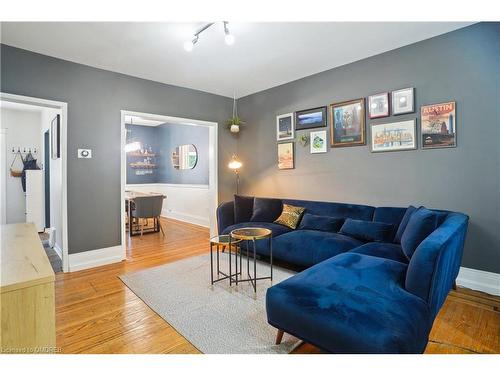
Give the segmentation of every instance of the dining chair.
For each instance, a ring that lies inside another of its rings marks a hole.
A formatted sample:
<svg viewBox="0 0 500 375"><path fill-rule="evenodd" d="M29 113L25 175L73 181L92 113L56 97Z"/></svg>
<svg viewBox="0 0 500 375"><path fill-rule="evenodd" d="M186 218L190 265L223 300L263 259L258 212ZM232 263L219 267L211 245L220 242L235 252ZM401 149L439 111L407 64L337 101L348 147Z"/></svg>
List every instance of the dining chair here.
<svg viewBox="0 0 500 375"><path fill-rule="evenodd" d="M134 201L134 205L132 213L132 218L138 218L142 237L144 230L144 220L151 218L155 219L158 224L163 236L166 236L161 223L160 217L162 209L164 197L163 195L157 195L153 196L147 196L135 197Z"/></svg>

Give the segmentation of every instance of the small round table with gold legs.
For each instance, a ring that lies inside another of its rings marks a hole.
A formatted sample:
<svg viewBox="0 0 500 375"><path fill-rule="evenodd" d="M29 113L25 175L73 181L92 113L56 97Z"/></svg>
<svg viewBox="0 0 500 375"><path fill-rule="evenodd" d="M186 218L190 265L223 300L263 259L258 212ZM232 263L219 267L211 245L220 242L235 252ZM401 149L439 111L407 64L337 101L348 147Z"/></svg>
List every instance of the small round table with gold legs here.
<svg viewBox="0 0 500 375"><path fill-rule="evenodd" d="M234 280L237 286L239 282L244 282L248 281L252 284L255 294L257 281L258 280L270 279L272 282L273 274L272 236L272 231L265 228L250 227L246 228L242 228L231 231L230 236L230 247L232 242L246 241L247 274L248 278L244 279L238 278L242 270L242 255L241 246L235 253L236 259L235 263L236 267L235 280ZM256 240L268 239L269 243L270 267L270 276L262 277L257 277ZM249 242L252 242L253 246L253 276L250 272L250 265ZM229 252L229 258L230 275L231 273L231 252ZM232 284L233 280L230 276L230 285ZM238 254L239 256L239 272L238 269Z"/></svg>

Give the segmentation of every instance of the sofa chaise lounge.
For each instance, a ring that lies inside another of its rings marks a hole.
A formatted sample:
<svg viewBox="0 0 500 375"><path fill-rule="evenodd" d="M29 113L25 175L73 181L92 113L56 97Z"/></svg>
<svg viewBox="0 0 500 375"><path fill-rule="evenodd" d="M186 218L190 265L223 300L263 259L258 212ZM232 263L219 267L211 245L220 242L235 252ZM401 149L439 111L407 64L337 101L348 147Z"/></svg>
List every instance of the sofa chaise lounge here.
<svg viewBox="0 0 500 375"><path fill-rule="evenodd" d="M425 350L434 319L453 285L459 271L469 216L459 213L421 208L377 207L341 203L235 196L235 201L222 203L217 209L218 233L226 234L237 228L258 226L272 229L273 258L301 269L300 273L268 289L266 296L267 321L278 330L277 343L285 331L330 353L421 353ZM306 208L296 229L273 222L281 215L284 205ZM269 250L265 241L257 242L256 250L259 255L268 256Z"/></svg>

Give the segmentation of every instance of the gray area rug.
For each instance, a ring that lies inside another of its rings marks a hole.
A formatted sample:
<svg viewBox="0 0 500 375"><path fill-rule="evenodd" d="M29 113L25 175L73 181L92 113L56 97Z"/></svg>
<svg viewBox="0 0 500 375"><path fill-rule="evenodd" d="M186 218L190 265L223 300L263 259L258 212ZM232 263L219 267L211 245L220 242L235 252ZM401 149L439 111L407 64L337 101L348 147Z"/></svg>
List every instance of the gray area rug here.
<svg viewBox="0 0 500 375"><path fill-rule="evenodd" d="M301 343L297 338L285 334L281 345L274 345L277 330L267 323L265 307L266 289L272 285L270 280L257 281L257 294L248 281L229 288L229 280L220 281L213 286L210 285L210 255L203 255L121 276L119 277L133 292L199 350L204 353L217 353L221 354L244 353L266 354L289 353ZM274 267L273 285L292 276L295 272ZM257 267L259 276L269 275L269 265L260 261ZM221 256L221 271L228 270L227 254ZM246 272L246 264L244 259L244 269Z"/></svg>
<svg viewBox="0 0 500 375"><path fill-rule="evenodd" d="M61 259L54 249L50 247L49 242L48 240L42 240L42 244L53 269L54 273L62 272L62 261Z"/></svg>

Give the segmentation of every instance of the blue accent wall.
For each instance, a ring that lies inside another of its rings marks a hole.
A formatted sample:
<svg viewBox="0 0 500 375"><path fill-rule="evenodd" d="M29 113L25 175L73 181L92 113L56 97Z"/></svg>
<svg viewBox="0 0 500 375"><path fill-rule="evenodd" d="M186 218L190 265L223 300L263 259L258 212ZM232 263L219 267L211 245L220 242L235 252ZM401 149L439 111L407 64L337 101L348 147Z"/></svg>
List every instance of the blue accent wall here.
<svg viewBox="0 0 500 375"><path fill-rule="evenodd" d="M158 138L162 149L160 161L162 166L159 175L159 182L173 184L199 184L208 185L209 181L209 166L208 159L209 137L209 131L208 127L171 124L158 125L159 134ZM192 144L196 147L198 154L198 160L196 165L193 169L183 170L178 170L173 167L171 161L171 156L176 147L187 144Z"/></svg>
<svg viewBox="0 0 500 375"><path fill-rule="evenodd" d="M149 150L149 146L156 155L154 162L157 164L158 168L153 170L153 174L137 175L136 173L137 169L131 168L130 163L136 161L140 161L145 158L127 155L127 184L140 184L157 183L180 184L195 184L208 185L209 181L209 165L208 161L209 139L209 131L208 127L172 124L164 124L154 127L150 126L132 125L128 124L125 129L131 131L127 133L127 142L139 141L145 149ZM176 147L186 144L192 144L196 147L198 154L198 160L196 165L193 169L183 170L177 170L172 165L171 156Z"/></svg>
<svg viewBox="0 0 500 375"><path fill-rule="evenodd" d="M159 153L158 131L156 127L135 125L126 124L127 134L127 143L137 141L141 142L143 148L147 149L152 148L153 153ZM128 152L126 162L127 166L127 184L139 184L154 183L158 182L159 169L152 169L153 174L137 175L136 174L137 169L131 167L130 163L143 161L144 157L133 156ZM159 168L162 166L157 162L161 159L157 157L155 161Z"/></svg>

